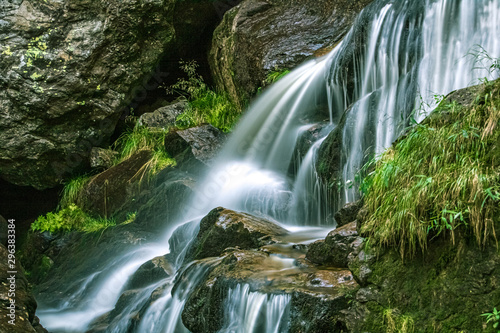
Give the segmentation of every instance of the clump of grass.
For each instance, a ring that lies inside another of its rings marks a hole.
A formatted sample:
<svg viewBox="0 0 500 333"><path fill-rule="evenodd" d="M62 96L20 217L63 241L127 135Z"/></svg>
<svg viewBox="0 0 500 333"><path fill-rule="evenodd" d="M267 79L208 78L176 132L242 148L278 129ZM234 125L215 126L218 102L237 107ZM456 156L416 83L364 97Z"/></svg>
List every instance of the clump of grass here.
<svg viewBox="0 0 500 333"><path fill-rule="evenodd" d="M174 166L176 163L175 159L171 158L164 149L164 142L166 134L168 133L168 129L155 129L142 126L136 126L131 130L124 132L117 140L114 145L115 149L120 153L118 159L115 163L120 163L139 151L144 149L151 150L153 154L152 158L144 166L141 170L142 176L146 175L149 177L156 175L160 171L169 166Z"/></svg>
<svg viewBox="0 0 500 333"><path fill-rule="evenodd" d="M85 213L85 212L73 203L55 213L50 212L43 216L38 217L36 221L32 223L31 228L34 231L38 231L42 232L47 231L54 233L71 231L76 230L74 231L92 232L104 229L117 224L114 219L94 218Z"/></svg>
<svg viewBox="0 0 500 333"><path fill-rule="evenodd" d="M414 321L412 317L404 315L397 315L395 311L389 308L383 311L383 319L386 326L386 333L393 333L398 332L405 333L414 332Z"/></svg>
<svg viewBox="0 0 500 333"><path fill-rule="evenodd" d="M241 109L231 101L227 93L213 90L208 87L201 76L197 72L198 64L194 61L180 61L180 69L186 74L187 78L182 78L176 83L167 88L167 92L171 94L177 93L185 96L188 100L188 109L176 119L177 125L180 129L196 126L205 123L209 123L225 132L229 132L237 122L241 114Z"/></svg>
<svg viewBox="0 0 500 333"><path fill-rule="evenodd" d="M370 212L370 217L363 226L363 231L369 234L372 242L379 246L392 246L398 248L403 258L406 253L414 254L418 248L425 250L429 240L440 235L448 236L455 242L456 231L460 228L466 232L473 234L478 244L483 247L491 235L496 239L493 219L500 199L500 173L498 156L494 153L500 139L498 124L500 117L500 80L486 86L485 94L467 109L443 101L435 112L439 112L442 116L432 116L425 122L414 127L407 136L385 152L377 161L375 169L365 181L366 194L365 202Z"/></svg>
<svg viewBox="0 0 500 333"><path fill-rule="evenodd" d="M69 206L71 204L78 204L80 201L80 195L82 190L89 181L91 177L87 175L83 175L72 179L68 181L65 185L63 189L62 196L60 203L60 207L64 208Z"/></svg>

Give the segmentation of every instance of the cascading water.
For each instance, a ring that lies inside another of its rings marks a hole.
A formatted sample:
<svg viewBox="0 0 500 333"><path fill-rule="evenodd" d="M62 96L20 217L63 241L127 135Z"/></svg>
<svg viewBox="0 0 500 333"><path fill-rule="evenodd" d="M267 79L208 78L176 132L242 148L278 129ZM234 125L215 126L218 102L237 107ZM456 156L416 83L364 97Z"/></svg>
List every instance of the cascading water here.
<svg viewBox="0 0 500 333"><path fill-rule="evenodd" d="M491 75L487 69L477 70L476 62L467 56L478 44L493 57L500 57L500 0L380 0L373 3L361 13L352 29L340 44L326 57L308 62L292 72L264 93L247 112L196 194L186 205L189 209L182 220L183 228L176 236L176 250L171 249L177 275L164 281L161 295L145 310L140 323L135 326L135 332L186 332L180 317L185 300L201 279L210 263L181 269L184 250L194 236L198 222L210 209L219 206L267 217L283 224L302 242L324 237L328 229L314 229L307 226L325 225L337 207L358 197L355 179L356 174L369 157L382 151L404 130L412 117L420 122L431 109L433 97L476 83L478 79ZM62 309L42 309L38 313L43 325L52 331L85 331L91 321L112 308L120 293L114 293L101 305L95 303L98 295L106 292L117 276L130 275L143 262L160 253L149 251L125 270L111 267L105 272L94 273L82 281L78 292ZM227 293L223 332L286 332L289 296L285 295L269 295L249 290L247 285L238 285ZM342 142L341 160L339 167L342 186L329 189L319 180L316 168L317 152L333 131L339 131ZM327 120L304 154L296 154L296 142L319 120ZM108 326L108 332L131 332L131 326L118 322ZM131 299L131 303L140 304L156 285L152 285ZM66 318L86 318L76 324L64 324ZM131 305L121 314L131 314L135 307ZM78 297L83 305L72 303ZM313 233L300 239L299 234ZM99 283L91 283L99 277Z"/></svg>

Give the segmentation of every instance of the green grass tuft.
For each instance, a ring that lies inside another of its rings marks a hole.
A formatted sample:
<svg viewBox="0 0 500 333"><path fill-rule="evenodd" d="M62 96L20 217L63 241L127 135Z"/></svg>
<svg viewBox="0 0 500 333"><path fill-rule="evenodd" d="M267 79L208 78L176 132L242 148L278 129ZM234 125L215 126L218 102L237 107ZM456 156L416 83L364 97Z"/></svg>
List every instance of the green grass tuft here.
<svg viewBox="0 0 500 333"><path fill-rule="evenodd" d="M89 181L91 177L87 175L83 175L72 179L67 182L63 188L62 197L59 205L61 208L65 208L72 204L78 204L80 200L80 194L82 190Z"/></svg>
<svg viewBox="0 0 500 333"><path fill-rule="evenodd" d="M500 117L500 80L487 85L484 95L478 97L473 106L465 109L453 103L442 102L436 111L440 116L432 116L422 124L416 125L409 134L388 150L377 160L375 170L365 180L365 201L370 213L370 218L363 226L363 231L369 234L372 242L379 246L397 247L404 258L405 253L414 254L418 249L425 250L430 239L440 236L448 236L454 243L457 229L473 234L479 246L484 246L491 235L496 239L493 219L500 199L500 173L498 147L500 138L498 125Z"/></svg>
<svg viewBox="0 0 500 333"><path fill-rule="evenodd" d="M126 131L118 138L114 145L115 149L119 152L119 156L115 163L115 165L127 159L140 150L147 149L152 151L153 155L149 162L144 167L142 175L147 175L149 179L160 171L169 166L175 166L177 162L164 151L164 141L169 129L154 129L141 126L137 126L132 130Z"/></svg>
<svg viewBox="0 0 500 333"><path fill-rule="evenodd" d="M238 120L241 114L241 109L231 101L228 94L224 92L214 91L207 86L203 79L197 72L198 64L194 61L185 62L181 61L180 65L181 71L182 69L188 78L181 78L174 84L167 89L168 93L172 94L176 93L184 96L188 98L188 107L186 111L177 117L177 126L182 129L199 125L203 123L209 123L225 132L230 132Z"/></svg>

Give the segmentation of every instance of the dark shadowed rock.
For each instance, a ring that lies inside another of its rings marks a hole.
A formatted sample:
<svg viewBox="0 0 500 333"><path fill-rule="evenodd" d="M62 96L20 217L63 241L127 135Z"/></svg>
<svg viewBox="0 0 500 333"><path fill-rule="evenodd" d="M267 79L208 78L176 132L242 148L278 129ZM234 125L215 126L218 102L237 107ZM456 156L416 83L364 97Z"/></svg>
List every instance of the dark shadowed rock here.
<svg viewBox="0 0 500 333"><path fill-rule="evenodd" d="M152 80L157 84L163 81L166 74L158 71L154 74L155 67L167 48L174 43L173 12L175 0L128 1L114 0L96 0L27 1L16 0L0 2L0 51L2 55L0 59L0 173L2 178L17 185L30 185L38 189L53 187L74 171L87 167L91 147L106 145L125 106L134 98L141 98L151 85L147 80Z"/></svg>
<svg viewBox="0 0 500 333"><path fill-rule="evenodd" d="M152 259L141 265L137 271L131 276L124 289L126 290L131 289L140 289L160 280L168 277L174 273L173 267L170 264L165 257L161 256Z"/></svg>
<svg viewBox="0 0 500 333"><path fill-rule="evenodd" d="M286 0L246 0L226 13L222 22L215 30L210 53L210 62L213 75L218 86L229 93L232 99L239 104L243 104L256 92L257 88L263 86L267 74L273 70L290 69L295 67L307 58L324 55L334 47L343 37L351 26L356 16L371 0L359 0L355 1L311 0L298 1Z"/></svg>
<svg viewBox="0 0 500 333"><path fill-rule="evenodd" d="M186 100L183 99L174 103L160 108L152 112L141 115L138 121L138 125L145 126L151 128L167 128L172 127L176 125L176 117L183 113L188 105Z"/></svg>
<svg viewBox="0 0 500 333"><path fill-rule="evenodd" d="M357 236L358 234L356 228L356 222L352 222L344 226L336 229L329 233L325 240L320 240L315 242L308 247L308 251L305 257L310 261L319 265L324 265L336 267L348 267L348 256L360 246L362 239Z"/></svg>
<svg viewBox="0 0 500 333"><path fill-rule="evenodd" d="M8 223L6 219L2 216L0 214L0 244L7 246L8 234Z"/></svg>
<svg viewBox="0 0 500 333"><path fill-rule="evenodd" d="M141 150L126 160L92 178L85 186L81 192L80 196L82 199L84 208L95 215L106 217L112 216L128 199L134 189L134 184L140 181L143 177L147 177L144 165L149 161L152 156L152 152L148 150Z"/></svg>
<svg viewBox="0 0 500 333"><path fill-rule="evenodd" d="M114 151L110 149L105 149L97 147L91 148L89 160L91 168L99 170L105 170L112 167L114 160L118 157L118 152Z"/></svg>
<svg viewBox="0 0 500 333"><path fill-rule="evenodd" d="M288 234L287 230L268 220L250 215L246 213L237 212L220 207L214 209L206 216L201 220L199 232L188 253L186 260L199 259L218 256L227 248L236 246L242 249L250 249L257 248L266 244L278 242L280 237Z"/></svg>
<svg viewBox="0 0 500 333"><path fill-rule="evenodd" d="M337 224L337 228L343 226L356 220L358 213L362 207L363 203L362 199L354 202L346 204L340 210L335 213L334 217Z"/></svg>
<svg viewBox="0 0 500 333"><path fill-rule="evenodd" d="M206 165L210 165L212 160L221 147L225 139L225 135L216 128L209 124L206 124L182 130L173 130L168 133L165 138L165 149L171 156L176 157L181 154L186 155L181 158L184 160L190 160L189 156L192 156Z"/></svg>
<svg viewBox="0 0 500 333"><path fill-rule="evenodd" d="M8 259L9 252L5 246L0 243L0 279L2 282L0 285L0 319L0 332L19 333L33 332L48 333L40 324L38 319L35 315L37 304L35 299L30 290L22 268L18 260L11 268ZM16 271L16 274L8 273L10 271ZM15 291L15 297L9 294ZM12 324L8 322L13 319ZM16 302L11 303L11 299ZM12 306L12 310L8 307ZM13 317L9 317L12 313Z"/></svg>

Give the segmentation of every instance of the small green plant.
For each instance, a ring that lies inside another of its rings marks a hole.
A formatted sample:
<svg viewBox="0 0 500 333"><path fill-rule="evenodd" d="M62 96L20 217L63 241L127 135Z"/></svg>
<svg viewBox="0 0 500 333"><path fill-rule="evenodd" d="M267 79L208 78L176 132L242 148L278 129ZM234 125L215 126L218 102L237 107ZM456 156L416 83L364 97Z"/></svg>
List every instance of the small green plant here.
<svg viewBox="0 0 500 333"><path fill-rule="evenodd" d="M179 128L186 128L198 125L204 123L209 123L225 132L229 132L235 124L241 115L241 111L230 99L227 93L212 90L206 84L201 76L197 72L198 64L194 61L180 61L180 69L186 74L187 78L181 78L174 84L167 88L167 93L183 95L188 99L188 108L184 113L178 116L176 120Z"/></svg>
<svg viewBox="0 0 500 333"><path fill-rule="evenodd" d="M492 312L493 313L485 313L480 316L484 316L486 319L486 324L491 323L492 323L492 327L496 330L497 330L497 333L500 333L499 324L500 326L500 311L497 310L496 307L495 307Z"/></svg>
<svg viewBox="0 0 500 333"><path fill-rule="evenodd" d="M485 70L492 74L495 73L500 73L500 58L495 58L490 55L482 46L478 45L474 45L469 51L466 56L472 59L475 65L473 69L478 69Z"/></svg>
<svg viewBox="0 0 500 333"><path fill-rule="evenodd" d="M117 223L112 219L94 218L85 213L83 210L74 204L70 204L65 208L61 209L55 213L51 212L48 213L44 216L40 216L36 221L32 223L31 228L34 231L39 231L41 232L48 231L52 233L65 232L73 230L87 232L92 232L104 229L114 225Z"/></svg>

